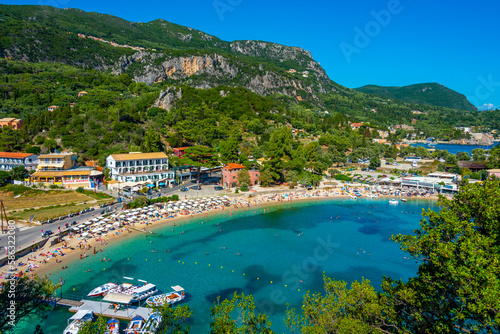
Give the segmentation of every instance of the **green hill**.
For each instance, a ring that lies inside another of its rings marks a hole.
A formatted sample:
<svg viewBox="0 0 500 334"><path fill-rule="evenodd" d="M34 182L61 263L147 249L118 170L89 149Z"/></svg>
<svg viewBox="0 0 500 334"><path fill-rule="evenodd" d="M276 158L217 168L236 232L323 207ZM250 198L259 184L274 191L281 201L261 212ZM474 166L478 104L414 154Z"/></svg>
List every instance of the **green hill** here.
<svg viewBox="0 0 500 334"><path fill-rule="evenodd" d="M147 23L127 21L113 16L68 8L62 9L45 6L28 6L0 5L0 36L0 56L13 60L33 62L54 62L118 74L128 73L134 81L147 83L166 82L204 88L212 88L220 85L241 86L261 95L283 94L298 100L308 101L316 106L324 106L318 94L328 94L335 91L347 91L347 89L330 80L321 66L314 60L309 52L300 48L259 41L241 41L227 42L206 33L159 19Z"/></svg>
<svg viewBox="0 0 500 334"><path fill-rule="evenodd" d="M477 111L476 107L470 103L464 95L457 92L437 83L424 83L422 84L418 84L400 87L369 85L358 88L355 90L368 94L374 94L387 99L395 99L411 103L426 104L454 109L470 111Z"/></svg>

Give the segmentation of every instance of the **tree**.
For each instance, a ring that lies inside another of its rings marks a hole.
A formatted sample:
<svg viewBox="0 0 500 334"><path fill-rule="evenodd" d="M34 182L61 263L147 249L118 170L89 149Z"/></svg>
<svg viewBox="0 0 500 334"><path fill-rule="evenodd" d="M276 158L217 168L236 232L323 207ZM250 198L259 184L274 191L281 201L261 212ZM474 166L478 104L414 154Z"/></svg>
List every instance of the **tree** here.
<svg viewBox="0 0 500 334"><path fill-rule="evenodd" d="M336 281L324 276L324 285L325 295L318 293L311 294L308 292L304 297L301 315L294 309L288 310L284 320L287 326L292 332L311 333L337 333L341 334L362 333L388 333L382 330L388 318L393 320L394 316L394 311L387 312L386 300L380 298L375 290L368 280L356 281L352 283L350 288L347 288L347 284L342 281Z"/></svg>
<svg viewBox="0 0 500 334"><path fill-rule="evenodd" d="M10 177L11 177L9 173L5 171L0 171L0 187L1 187L5 186L10 179Z"/></svg>
<svg viewBox="0 0 500 334"><path fill-rule="evenodd" d="M50 153L58 147L57 142L53 139L46 139L43 145L47 148Z"/></svg>
<svg viewBox="0 0 500 334"><path fill-rule="evenodd" d="M46 299L50 299L56 288L49 279L45 277L41 278L37 276L30 278L24 276L19 279L13 281L9 280L5 283L4 288L0 293L0 332L5 332L15 326L16 323L26 316L35 312L40 316L51 310L50 304L45 302Z"/></svg>
<svg viewBox="0 0 500 334"><path fill-rule="evenodd" d="M268 168L264 168L260 170L259 183L264 187L266 187L273 183L273 175Z"/></svg>
<svg viewBox="0 0 500 334"><path fill-rule="evenodd" d="M468 153L466 152L458 152L456 156L458 161L470 161L470 157Z"/></svg>
<svg viewBox="0 0 500 334"><path fill-rule="evenodd" d="M485 151L482 149L478 148L471 150L473 160L477 162L478 161L485 161L486 159Z"/></svg>
<svg viewBox="0 0 500 334"><path fill-rule="evenodd" d="M198 184L201 179L201 167L213 167L217 165L217 161L214 155L214 149L204 146L199 145L197 146L193 146L186 149L181 161L183 163L186 165L191 165L197 167L198 179Z"/></svg>
<svg viewBox="0 0 500 334"><path fill-rule="evenodd" d="M192 312L189 307L190 306L185 305L174 307L168 304L161 306L153 306L153 312L161 314L162 321L155 334L182 334L182 333L186 334L190 332L190 327L188 324L185 328L184 326L188 319L192 316Z"/></svg>
<svg viewBox="0 0 500 334"><path fill-rule="evenodd" d="M379 158L377 157L371 157L370 160L369 165L369 169L374 169L374 170L381 166L381 162Z"/></svg>
<svg viewBox="0 0 500 334"><path fill-rule="evenodd" d="M148 152L160 152L163 148L163 146L161 140L160 134L151 127L146 132L144 138L144 149Z"/></svg>
<svg viewBox="0 0 500 334"><path fill-rule="evenodd" d="M244 294L239 295L235 292L231 301L227 299L221 302L220 302L218 297L217 301L211 309L212 322L210 324L211 332L215 334L236 333L272 334L274 332L270 329L271 323L268 319L267 315L261 314L255 314L256 305L255 307L252 295L245 296ZM236 319L232 318L236 315Z"/></svg>
<svg viewBox="0 0 500 334"><path fill-rule="evenodd" d="M84 325L79 332L79 334L88 334L101 333L105 333L105 332L107 328L107 322L106 318L102 316L98 316L97 320L95 321L87 321Z"/></svg>
<svg viewBox="0 0 500 334"><path fill-rule="evenodd" d="M39 154L41 150L40 147L36 146L32 146L26 149L26 153Z"/></svg>
<svg viewBox="0 0 500 334"><path fill-rule="evenodd" d="M29 171L23 166L17 166L11 169L10 176L11 176L13 180L24 180L26 176L30 175L29 174Z"/></svg>
<svg viewBox="0 0 500 334"><path fill-rule="evenodd" d="M238 172L237 177L237 178L239 185L240 188L248 188L250 185L251 180L250 175L247 169L242 169Z"/></svg>
<svg viewBox="0 0 500 334"><path fill-rule="evenodd" d="M398 307L397 311L399 316L397 323L411 332L420 333L461 333L484 332L491 333L500 331L500 233L500 222L497 218L500 214L500 181L490 180L482 183L463 185L460 191L452 200L441 198L440 203L441 208L439 212L429 210L424 212L420 230L415 235L399 235L393 238L401 245L402 250L409 252L411 256L421 263L418 276L410 279L407 283L389 280L384 284L384 288Z"/></svg>
<svg viewBox="0 0 500 334"><path fill-rule="evenodd" d="M239 144L237 140L232 137L227 140L221 142L220 145L220 161L224 164L233 163L239 160Z"/></svg>
<svg viewBox="0 0 500 334"><path fill-rule="evenodd" d="M286 127L279 129L275 130L271 135L267 151L267 155L268 159L265 163L265 166L268 170L272 176L272 182L284 180L283 174L285 162L291 161L292 153L293 149L292 148L293 137L290 129Z"/></svg>

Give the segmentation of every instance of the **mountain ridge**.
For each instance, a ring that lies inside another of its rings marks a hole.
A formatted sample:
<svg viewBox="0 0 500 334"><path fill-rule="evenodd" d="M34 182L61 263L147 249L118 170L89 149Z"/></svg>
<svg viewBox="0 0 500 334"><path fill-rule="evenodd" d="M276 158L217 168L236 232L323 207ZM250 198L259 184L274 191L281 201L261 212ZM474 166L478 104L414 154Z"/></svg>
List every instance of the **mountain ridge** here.
<svg viewBox="0 0 500 334"><path fill-rule="evenodd" d="M470 103L464 95L438 83L433 82L429 83L422 83L403 86L389 86L367 85L354 89L366 94L373 94L384 98L401 100L401 101L426 104L437 106L469 111L477 111L476 107Z"/></svg>

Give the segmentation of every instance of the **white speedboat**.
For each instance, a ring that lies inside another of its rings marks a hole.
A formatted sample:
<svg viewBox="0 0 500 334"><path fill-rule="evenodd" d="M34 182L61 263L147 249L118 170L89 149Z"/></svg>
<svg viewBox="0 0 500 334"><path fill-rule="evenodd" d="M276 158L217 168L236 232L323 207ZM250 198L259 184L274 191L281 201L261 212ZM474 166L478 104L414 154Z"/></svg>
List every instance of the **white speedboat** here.
<svg viewBox="0 0 500 334"><path fill-rule="evenodd" d="M397 205L399 202L398 200L394 199L390 200L389 199L389 204Z"/></svg>
<svg viewBox="0 0 500 334"><path fill-rule="evenodd" d="M68 320L68 325L65 329L63 333L66 334L75 334L79 333L84 324L89 321L92 321L93 317L94 316L93 311L87 310L80 310L70 318ZM71 319L73 321L70 323Z"/></svg>
<svg viewBox="0 0 500 334"><path fill-rule="evenodd" d="M146 301L146 303L150 306L162 306L166 304L173 304L180 301L184 299L185 297L184 289L182 287L178 286L173 286L172 288L174 291L164 294L156 296L149 297Z"/></svg>
<svg viewBox="0 0 500 334"><path fill-rule="evenodd" d="M135 316L130 322L125 330L124 329L125 334L130 334L139 333L144 323L144 319L142 316L138 315L139 316Z"/></svg>
<svg viewBox="0 0 500 334"><path fill-rule="evenodd" d="M115 286L115 287L107 291L109 292L106 293L120 293L124 294L137 288L139 287L132 285L134 284L127 283L123 283L123 284Z"/></svg>
<svg viewBox="0 0 500 334"><path fill-rule="evenodd" d="M107 322L107 328L105 332L105 334L118 334L119 332L119 322L117 319L113 318Z"/></svg>
<svg viewBox="0 0 500 334"><path fill-rule="evenodd" d="M109 291L110 290L117 287L117 284L113 283L107 283L105 284L100 286L92 290L87 296L90 297L95 297L104 295L108 293Z"/></svg>
<svg viewBox="0 0 500 334"><path fill-rule="evenodd" d="M152 313L145 322L139 333L142 334L154 334L159 326L162 320L162 319L161 315L157 313Z"/></svg>

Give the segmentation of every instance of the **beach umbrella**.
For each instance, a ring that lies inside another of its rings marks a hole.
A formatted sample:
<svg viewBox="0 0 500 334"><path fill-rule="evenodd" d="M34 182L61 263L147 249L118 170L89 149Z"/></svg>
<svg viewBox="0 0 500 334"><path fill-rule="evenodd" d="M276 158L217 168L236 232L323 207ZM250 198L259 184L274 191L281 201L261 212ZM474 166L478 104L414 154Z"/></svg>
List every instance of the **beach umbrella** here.
<svg viewBox="0 0 500 334"><path fill-rule="evenodd" d="M122 225L118 222L114 222L116 223L113 223L113 225L118 226Z"/></svg>
<svg viewBox="0 0 500 334"><path fill-rule="evenodd" d="M113 227L113 224L107 224L108 225L104 226L108 228Z"/></svg>
<svg viewBox="0 0 500 334"><path fill-rule="evenodd" d="M89 233L87 232L83 233L82 232L82 237L85 237L89 235Z"/></svg>
<svg viewBox="0 0 500 334"><path fill-rule="evenodd" d="M115 214L114 214L112 215L111 216L111 217L116 218L119 216Z"/></svg>
<svg viewBox="0 0 500 334"><path fill-rule="evenodd" d="M74 227L71 229L76 230L77 230L77 231L81 228L77 227Z"/></svg>
<svg viewBox="0 0 500 334"><path fill-rule="evenodd" d="M90 221L85 222L86 225L90 225L93 223Z"/></svg>
<svg viewBox="0 0 500 334"><path fill-rule="evenodd" d="M78 225L79 228L83 228L86 226L83 224Z"/></svg>
<svg viewBox="0 0 500 334"><path fill-rule="evenodd" d="M94 218L90 220L94 222L96 222L100 220L98 218Z"/></svg>
<svg viewBox="0 0 500 334"><path fill-rule="evenodd" d="M90 232L95 233L96 233L100 230L96 228L97 229L94 229Z"/></svg>

